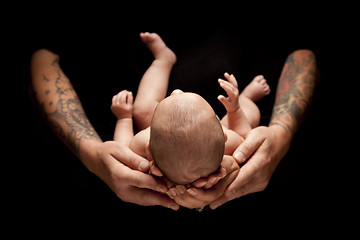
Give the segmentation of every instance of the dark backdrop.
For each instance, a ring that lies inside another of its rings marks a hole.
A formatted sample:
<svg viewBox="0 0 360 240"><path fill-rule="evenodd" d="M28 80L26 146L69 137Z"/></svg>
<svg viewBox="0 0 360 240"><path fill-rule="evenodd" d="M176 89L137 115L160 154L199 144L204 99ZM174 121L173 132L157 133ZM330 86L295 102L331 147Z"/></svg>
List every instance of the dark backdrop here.
<svg viewBox="0 0 360 240"><path fill-rule="evenodd" d="M43 21L38 18L29 22L24 21L10 39L16 46L12 51L11 65L16 65L14 74L21 84L16 86L20 90L21 109L20 116L14 120L21 135L22 150L17 149L16 167L18 174L10 179L18 185L12 189L17 200L21 199L14 216L16 220L46 224L63 218L71 222L91 221L96 224L111 217L113 223L121 225L125 221L133 225L140 221L151 222L153 218L166 219L161 225L178 220L185 225L202 222L216 222L236 216L239 222L262 222L273 221L277 216L283 219L299 219L312 215L312 221L330 214L324 203L330 199L335 182L331 171L335 162L329 148L333 141L329 130L336 120L331 115L332 104L329 92L335 84L334 68L339 61L333 57L340 47L330 49L325 44L333 33L334 26L325 21L298 21L292 26L284 26L284 18L277 21L246 21L233 18L219 22L210 17L177 23L166 20L153 23L146 20L131 25L125 19L97 20L83 19L75 22ZM313 103L306 118L294 139L290 150L278 167L266 190L260 193L252 194L230 202L214 211L207 208L201 213L181 208L178 212L159 207L144 207L122 202L102 181L88 171L49 130L32 103L27 91L29 79L28 67L31 54L39 48L46 48L60 55L60 64L77 91L88 117L103 140L111 140L115 125L115 119L110 111L111 97L122 89L132 90L135 94L142 75L152 61L152 55L138 37L141 31L157 32L177 55L178 59L170 78L169 92L176 88L199 93L211 104L220 117L226 112L216 98L222 91L217 82L224 72L233 73L238 80L240 90L259 74L263 74L271 87L271 94L258 103L262 114L261 125L267 125L271 114L278 78L287 55L296 49L307 48L313 50L316 55L322 79L316 89Z"/></svg>

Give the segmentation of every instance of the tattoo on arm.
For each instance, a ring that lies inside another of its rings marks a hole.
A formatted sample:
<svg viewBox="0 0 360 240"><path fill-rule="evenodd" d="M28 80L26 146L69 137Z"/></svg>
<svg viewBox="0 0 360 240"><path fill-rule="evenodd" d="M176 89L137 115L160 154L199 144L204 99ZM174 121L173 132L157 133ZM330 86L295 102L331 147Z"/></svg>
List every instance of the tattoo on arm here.
<svg viewBox="0 0 360 240"><path fill-rule="evenodd" d="M52 106L56 101L55 107L56 107L55 111L46 111L45 103L41 103L43 110L49 121L52 128L59 138L79 157L79 152L80 144L83 139L95 140L96 141L102 141L91 124L88 119L77 96L77 95L70 82L57 66L57 76L54 75L50 76L43 76L43 80L53 89L57 89L47 106ZM54 60L51 65L56 67L57 63L56 60ZM49 94L51 90L46 90L45 95Z"/></svg>
<svg viewBox="0 0 360 240"><path fill-rule="evenodd" d="M293 135L301 122L304 114L310 105L316 81L316 62L314 54L311 51L303 50L290 54L286 61L278 83L276 98L269 126L270 125L278 125L288 131Z"/></svg>

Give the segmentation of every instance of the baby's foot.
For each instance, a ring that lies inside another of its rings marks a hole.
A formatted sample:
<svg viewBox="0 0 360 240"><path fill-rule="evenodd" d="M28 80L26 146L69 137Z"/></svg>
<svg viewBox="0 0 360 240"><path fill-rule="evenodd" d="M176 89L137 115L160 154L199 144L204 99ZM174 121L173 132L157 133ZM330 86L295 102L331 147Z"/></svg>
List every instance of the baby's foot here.
<svg viewBox="0 0 360 240"><path fill-rule="evenodd" d="M241 95L247 97L253 101L256 102L260 100L264 97L270 93L270 88L266 81L266 80L263 75L258 75L253 79L251 83L247 85L245 89L242 91Z"/></svg>
<svg viewBox="0 0 360 240"><path fill-rule="evenodd" d="M159 35L155 33L150 33L146 32L144 33L140 33L140 37L143 42L145 43L152 53L155 59L164 60L168 61L171 64L175 64L176 60L176 56L172 50L168 48Z"/></svg>

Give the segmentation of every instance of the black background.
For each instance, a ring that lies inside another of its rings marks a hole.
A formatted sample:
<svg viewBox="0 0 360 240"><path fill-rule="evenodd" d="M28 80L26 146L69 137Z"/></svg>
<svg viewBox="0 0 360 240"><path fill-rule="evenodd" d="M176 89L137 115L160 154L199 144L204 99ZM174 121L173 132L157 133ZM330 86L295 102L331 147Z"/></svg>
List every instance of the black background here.
<svg viewBox="0 0 360 240"><path fill-rule="evenodd" d="M337 98L342 91L342 73L347 67L345 54L354 49L350 41L354 34L349 26L353 19L340 20L337 14L320 15L319 10L309 6L274 11L266 8L228 6L208 12L188 6L181 8L172 7L170 11L141 10L129 7L112 10L93 7L90 11L87 7L72 8L56 11L52 8L44 10L27 11L25 15L13 15L7 19L13 24L6 27L4 50L10 53L6 58L10 75L11 91L14 115L10 120L15 128L11 128L10 139L12 150L11 166L5 169L10 188L8 208L13 209L10 222L16 224L66 228L85 222L93 224L112 223L122 229L124 223L135 228L140 224L153 224L161 228L178 224L183 227L205 223L209 226L233 222L239 226L246 223L251 225L273 223L277 219L291 227L296 219L307 219L304 228L316 228L317 223L343 212L346 206L336 204L339 196L348 195L338 181L340 171L338 149L343 127L338 112L345 112L344 107ZM65 73L70 79L81 100L87 116L103 140L111 140L115 125L115 119L110 111L111 97L123 89L132 90L135 94L142 75L152 61L152 55L140 40L139 33L144 31L157 32L177 55L178 59L170 78L169 92L176 88L199 93L211 104L220 117L226 112L216 98L222 91L217 82L224 72L234 73L242 90L257 74L263 74L271 87L271 94L258 103L262 116L261 125L267 125L271 114L278 78L287 55L296 49L307 48L315 52L322 79L316 89L313 103L287 154L276 170L266 190L260 193L252 194L230 202L214 211L208 208L201 213L183 208L176 212L162 207L144 207L122 202L102 181L88 171L49 130L31 101L28 93L29 73L29 61L32 53L39 48L46 48L60 55L60 63Z"/></svg>

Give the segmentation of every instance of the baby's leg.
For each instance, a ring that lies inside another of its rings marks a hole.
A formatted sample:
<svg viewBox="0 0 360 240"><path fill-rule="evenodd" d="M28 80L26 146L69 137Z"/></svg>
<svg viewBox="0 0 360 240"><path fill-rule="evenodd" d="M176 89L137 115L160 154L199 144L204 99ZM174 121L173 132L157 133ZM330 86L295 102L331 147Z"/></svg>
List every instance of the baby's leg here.
<svg viewBox="0 0 360 240"><path fill-rule="evenodd" d="M251 128L258 127L260 120L260 111L255 103L270 93L270 88L266 82L266 81L262 75L257 75L247 86L241 93L239 96L239 103L241 108L250 124ZM228 119L226 114L221 122L225 126L227 126Z"/></svg>
<svg viewBox="0 0 360 240"><path fill-rule="evenodd" d="M144 74L140 82L136 98L134 104L134 119L139 130L145 129L150 125L153 113L158 103L165 98L168 86L169 78L172 68L176 61L176 55L168 48L160 37L155 33L141 33L140 36L143 42L145 43L152 53L155 59Z"/></svg>
<svg viewBox="0 0 360 240"><path fill-rule="evenodd" d="M257 102L270 93L270 88L266 81L266 80L262 75L258 75L249 83L241 93L239 97L239 102L244 112L244 113L249 121L252 128L253 128L259 125L260 119L260 112L255 102Z"/></svg>

